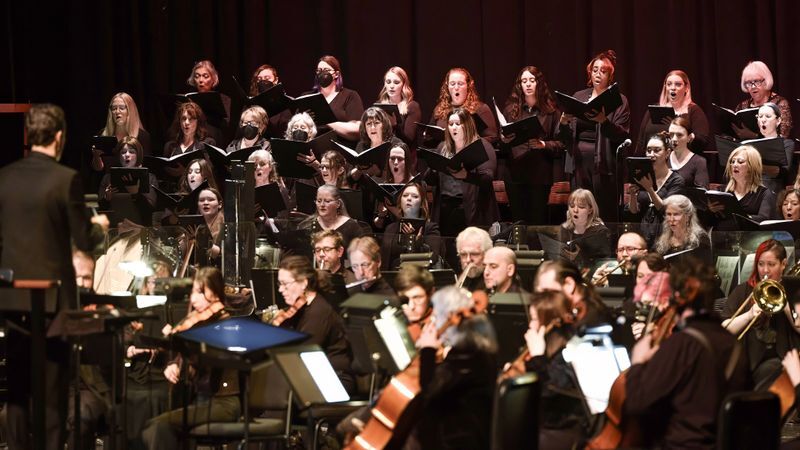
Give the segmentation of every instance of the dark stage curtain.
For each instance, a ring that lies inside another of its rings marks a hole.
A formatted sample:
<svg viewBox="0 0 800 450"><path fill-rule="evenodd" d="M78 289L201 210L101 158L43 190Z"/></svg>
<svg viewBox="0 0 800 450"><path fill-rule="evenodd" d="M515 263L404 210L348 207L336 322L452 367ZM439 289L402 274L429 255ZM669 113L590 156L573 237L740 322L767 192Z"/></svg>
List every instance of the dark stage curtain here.
<svg viewBox="0 0 800 450"><path fill-rule="evenodd" d="M793 100L800 95L800 79L794 70L800 51L796 35L800 27L800 3L793 0L644 0L602 1L582 0L536 1L514 0L383 1L226 1L192 0L137 1L9 1L4 2L3 41L0 51L0 102L56 102L66 109L70 129L65 162L75 167L88 166L87 139L103 126L110 96L121 90L133 94L157 152L166 126L161 119L156 94L190 90L185 82L194 61L211 58L220 72L223 92L230 92L230 77L234 75L246 84L253 70L263 62L276 66L289 94L310 90L317 57L329 53L340 58L345 85L358 91L367 105L375 100L383 74L389 66L400 65L408 70L426 121L430 116L444 74L449 67L464 66L476 77L481 98L504 103L516 73L522 65L535 64L544 71L552 88L571 93L586 86L585 64L598 51L612 47L618 54L617 80L631 103L634 134L647 104L656 102L665 72L678 67L690 75L694 100L703 107L715 126L711 101L731 107L747 96L739 90L741 68L750 60L764 60L774 72L776 92Z"/></svg>

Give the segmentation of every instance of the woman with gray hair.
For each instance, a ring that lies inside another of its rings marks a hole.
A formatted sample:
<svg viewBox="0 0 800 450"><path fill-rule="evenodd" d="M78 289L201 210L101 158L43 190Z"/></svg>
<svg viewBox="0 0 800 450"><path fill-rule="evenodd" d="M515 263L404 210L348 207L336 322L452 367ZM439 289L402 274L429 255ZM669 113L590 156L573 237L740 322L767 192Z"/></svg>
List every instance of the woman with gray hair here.
<svg viewBox="0 0 800 450"><path fill-rule="evenodd" d="M774 83L773 75L767 65L761 61L750 61L742 71L740 87L743 93L748 93L750 97L737 105L736 111L759 107L769 102L776 104L780 109L781 115L780 135L785 138L789 137L792 126L792 116L789 101L773 91ZM744 127L739 127L732 125L734 131L740 139L750 139L758 137L758 130L750 130Z"/></svg>
<svg viewBox="0 0 800 450"><path fill-rule="evenodd" d="M417 345L420 349L420 383L422 387L421 408L422 413L408 441L418 448L489 448L493 392L496 381L496 365L497 341L491 324L485 316L464 314L472 308L473 302L470 293L453 285L433 293L433 320L425 326ZM437 338L437 331L444 324L451 321L453 317L460 317L442 335ZM440 364L436 364L436 354L440 346L446 347L445 358ZM471 424L453 434L452 424Z"/></svg>
<svg viewBox="0 0 800 450"><path fill-rule="evenodd" d="M660 235L656 241L654 250L662 255L699 248L707 249L710 247L708 235L700 225L693 205L690 199L683 195L677 194L664 199L665 211L664 225Z"/></svg>

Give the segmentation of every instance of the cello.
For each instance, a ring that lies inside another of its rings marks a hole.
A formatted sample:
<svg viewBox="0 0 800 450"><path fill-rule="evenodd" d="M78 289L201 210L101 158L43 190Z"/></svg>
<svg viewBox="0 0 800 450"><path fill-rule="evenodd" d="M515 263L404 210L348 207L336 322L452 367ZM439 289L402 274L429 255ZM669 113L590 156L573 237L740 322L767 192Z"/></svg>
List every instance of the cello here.
<svg viewBox="0 0 800 450"><path fill-rule="evenodd" d="M411 429L415 423L414 418L421 405L418 396L421 392L420 377L420 358L418 354L405 369L394 376L381 393L374 407L372 407L370 417L363 429L344 449L349 450L370 450L384 448L388 446L399 447L402 443L394 440L399 436L405 437ZM461 322L470 318L476 313L473 306L452 312L447 321L436 330L437 337L441 337L444 332L452 326L458 326Z"/></svg>

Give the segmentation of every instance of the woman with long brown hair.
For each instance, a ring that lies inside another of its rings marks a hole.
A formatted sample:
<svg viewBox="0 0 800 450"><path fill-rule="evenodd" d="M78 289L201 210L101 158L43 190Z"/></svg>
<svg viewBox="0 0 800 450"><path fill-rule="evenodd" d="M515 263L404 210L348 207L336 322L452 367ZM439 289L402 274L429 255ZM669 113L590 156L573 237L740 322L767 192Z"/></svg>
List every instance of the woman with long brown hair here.
<svg viewBox="0 0 800 450"><path fill-rule="evenodd" d="M165 144L163 152L164 156L172 156L203 148L204 143L216 145L215 139L210 136L206 116L200 106L192 102L188 102L180 105L176 110L172 125L169 130L170 140Z"/></svg>
<svg viewBox="0 0 800 450"><path fill-rule="evenodd" d="M561 181L564 177L562 156L565 146L560 137L560 114L543 73L536 66L526 66L521 69L516 78L503 112L507 122L516 122L536 115L545 134L535 139L524 139L520 136L508 135L501 135L502 147L510 148L511 157L508 163L510 174L510 182L505 186L510 195L512 214L515 220L522 220L529 224L547 224L547 202L550 188L554 181ZM564 126L564 132L568 133L568 127Z"/></svg>

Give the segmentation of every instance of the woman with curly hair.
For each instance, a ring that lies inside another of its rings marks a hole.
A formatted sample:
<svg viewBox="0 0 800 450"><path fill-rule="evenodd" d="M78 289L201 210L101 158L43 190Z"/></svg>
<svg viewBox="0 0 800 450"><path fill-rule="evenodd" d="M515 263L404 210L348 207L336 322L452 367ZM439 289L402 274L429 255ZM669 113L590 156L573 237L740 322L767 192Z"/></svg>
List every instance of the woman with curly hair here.
<svg viewBox="0 0 800 450"><path fill-rule="evenodd" d="M166 156L172 156L203 148L204 142L215 146L216 142L209 134L206 116L198 104L191 102L180 104L177 109L171 126L169 132L171 139L165 144L163 154Z"/></svg>
<svg viewBox="0 0 800 450"><path fill-rule="evenodd" d="M699 223L694 207L690 199L683 195L671 195L663 201L665 219L662 231L655 243L654 250L662 255L699 248L709 251L702 256L710 256L710 243L708 235Z"/></svg>
<svg viewBox="0 0 800 450"><path fill-rule="evenodd" d="M474 79L465 68L452 68L447 73L442 83L438 99L430 123L442 128L446 129L450 112L455 108L463 108L472 115L479 117L483 124L478 132L480 137L486 138L491 144L497 140L498 133L494 117L489 107L481 101L477 92Z"/></svg>

